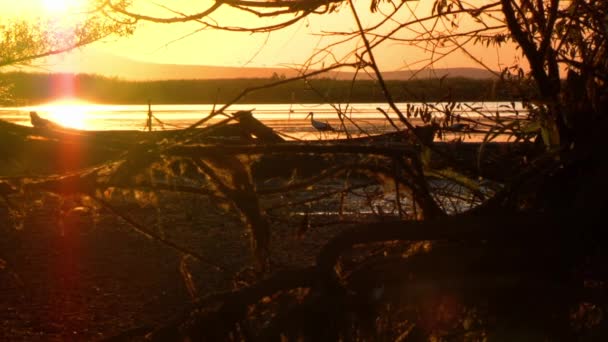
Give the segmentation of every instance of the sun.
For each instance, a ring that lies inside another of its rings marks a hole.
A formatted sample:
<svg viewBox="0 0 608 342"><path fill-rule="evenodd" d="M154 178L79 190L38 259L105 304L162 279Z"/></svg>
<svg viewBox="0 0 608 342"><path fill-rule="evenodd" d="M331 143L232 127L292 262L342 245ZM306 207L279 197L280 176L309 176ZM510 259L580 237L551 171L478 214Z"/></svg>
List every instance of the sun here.
<svg viewBox="0 0 608 342"><path fill-rule="evenodd" d="M41 0L43 8L46 12L56 14L60 13L64 13L81 5L84 0Z"/></svg>
<svg viewBox="0 0 608 342"><path fill-rule="evenodd" d="M42 107L41 110L46 113L46 118L60 125L68 128L83 129L87 129L89 118L89 105L83 101L75 99L68 99L66 100L62 100L48 104Z"/></svg>

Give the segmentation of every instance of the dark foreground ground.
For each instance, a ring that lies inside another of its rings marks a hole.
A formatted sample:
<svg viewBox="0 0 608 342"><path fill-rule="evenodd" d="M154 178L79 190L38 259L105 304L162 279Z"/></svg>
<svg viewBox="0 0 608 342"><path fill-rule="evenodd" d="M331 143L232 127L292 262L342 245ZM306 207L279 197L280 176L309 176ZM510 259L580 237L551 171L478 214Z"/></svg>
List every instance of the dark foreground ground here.
<svg viewBox="0 0 608 342"><path fill-rule="evenodd" d="M21 229L16 229L4 218L1 223L0 259L0 341L88 341L101 340L135 327L159 323L177 313L190 302L191 297L182 277L181 271L191 272L198 296L239 286L247 282L246 271L251 263L248 234L234 213L216 208L205 199L177 196L170 200L175 210L158 211L152 208L130 207L123 210L163 237L200 254L209 262L224 269L219 271L209 264L189 258L183 261L180 253L169 247L134 231L123 219L102 211L97 221L86 215L70 216L63 231L58 225L52 204L43 201L32 206ZM276 269L311 264L322 242L335 233L337 228L326 228L297 237L295 231L284 224L273 224L273 260ZM2 206L2 215L6 218L6 209Z"/></svg>
<svg viewBox="0 0 608 342"><path fill-rule="evenodd" d="M45 197L20 198L28 205L23 226L18 229L11 224L6 205L0 200L0 341L95 341L111 337L131 328L160 323L187 306L192 297L246 285L251 279L245 271L251 268L251 250L249 246L249 235L233 209L223 210L211 199L184 195L173 195L162 199L161 210L132 203L121 203L119 209L159 236L202 256L204 261L183 258L181 253L163 243L138 233L123 219L104 210L95 218L88 215L66 216L63 228L58 222L59 205L56 200ZM303 216L287 207L271 219L271 256L274 270L311 265L323 243L343 228L344 224L312 229L303 234ZM314 174L318 169L320 160L310 160L297 156L299 163L312 168L301 170ZM265 208L284 204L287 200L275 198L264 204ZM188 288L183 280L185 274L192 274L195 289ZM7 140L5 156L15 148L12 140ZM494 164L483 165L483 171L492 173ZM277 173L277 163L270 161L272 173ZM288 170L280 176L289 176L292 172ZM262 173L267 170L261 168L252 170ZM351 208L350 213L357 213L359 208ZM310 212L324 212L324 207Z"/></svg>

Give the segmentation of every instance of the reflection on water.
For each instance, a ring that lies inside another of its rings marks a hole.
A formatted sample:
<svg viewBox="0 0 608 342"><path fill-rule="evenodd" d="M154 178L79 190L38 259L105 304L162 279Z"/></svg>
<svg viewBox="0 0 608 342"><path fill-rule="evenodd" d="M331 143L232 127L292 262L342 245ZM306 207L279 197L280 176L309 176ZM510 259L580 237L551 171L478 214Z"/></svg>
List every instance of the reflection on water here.
<svg viewBox="0 0 608 342"><path fill-rule="evenodd" d="M339 107L344 114L341 121L336 113L336 109L328 104L244 104L231 106L227 112L232 113L241 110L253 110L254 116L279 132L305 139L330 138L346 137L345 129L356 136L360 128L371 135L392 130L393 128L377 108L383 109L393 120L397 121L397 115L384 103L362 103ZM146 124L148 108L147 104L137 105L105 105L91 104L76 100L69 100L37 106L0 108L0 119L24 125L30 125L29 112L36 111L43 117L71 127L92 130L143 130ZM152 112L159 121L153 121L154 130L184 128L205 117L213 110L213 105L152 105ZM521 105L504 102L488 102L484 103L468 103L459 110L453 112L464 117L480 117L474 111L494 115L499 112L503 115L511 115L524 112ZM342 132L325 134L316 132L305 118L310 111L315 112L315 119L329 122L335 127L342 127ZM408 103L401 103L397 104L405 113ZM419 118L411 118L413 124L423 124ZM443 108L445 104L437 103L433 105L438 109ZM409 103L409 105L420 106L420 104Z"/></svg>

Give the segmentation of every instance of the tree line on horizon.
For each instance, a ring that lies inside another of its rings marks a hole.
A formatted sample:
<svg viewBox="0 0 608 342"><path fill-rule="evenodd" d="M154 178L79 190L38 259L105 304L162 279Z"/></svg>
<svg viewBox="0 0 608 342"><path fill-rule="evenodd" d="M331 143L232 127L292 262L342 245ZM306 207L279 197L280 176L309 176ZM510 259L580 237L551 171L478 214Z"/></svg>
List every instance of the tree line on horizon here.
<svg viewBox="0 0 608 342"><path fill-rule="evenodd" d="M0 74L0 79L3 83L11 85L11 101L3 105L33 105L48 102L60 98L77 98L95 103L138 104L150 101L157 104L207 104L231 102L243 89L263 86L277 81L277 78L167 80L151 81L133 81L88 74L54 74L11 72ZM237 103L317 103L380 102L384 100L383 94L378 88L375 80L338 80L327 78L314 78L282 84L271 88L264 88L251 93L240 99ZM514 89L507 80L494 79L450 78L420 79L387 81L387 85L395 96L395 100L402 102L447 101L509 101L521 98L514 95ZM530 95L531 91L519 89L519 93L526 92Z"/></svg>

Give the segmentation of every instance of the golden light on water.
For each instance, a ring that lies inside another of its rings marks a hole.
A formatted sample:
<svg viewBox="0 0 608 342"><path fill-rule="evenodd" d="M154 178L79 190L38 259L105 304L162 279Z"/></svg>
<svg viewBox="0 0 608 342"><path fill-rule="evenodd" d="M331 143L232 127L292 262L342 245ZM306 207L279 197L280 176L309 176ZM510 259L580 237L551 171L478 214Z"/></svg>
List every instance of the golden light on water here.
<svg viewBox="0 0 608 342"><path fill-rule="evenodd" d="M83 129L87 128L87 123L89 120L88 115L90 104L84 101L77 99L66 99L50 103L39 107L41 116L62 126L70 128Z"/></svg>

